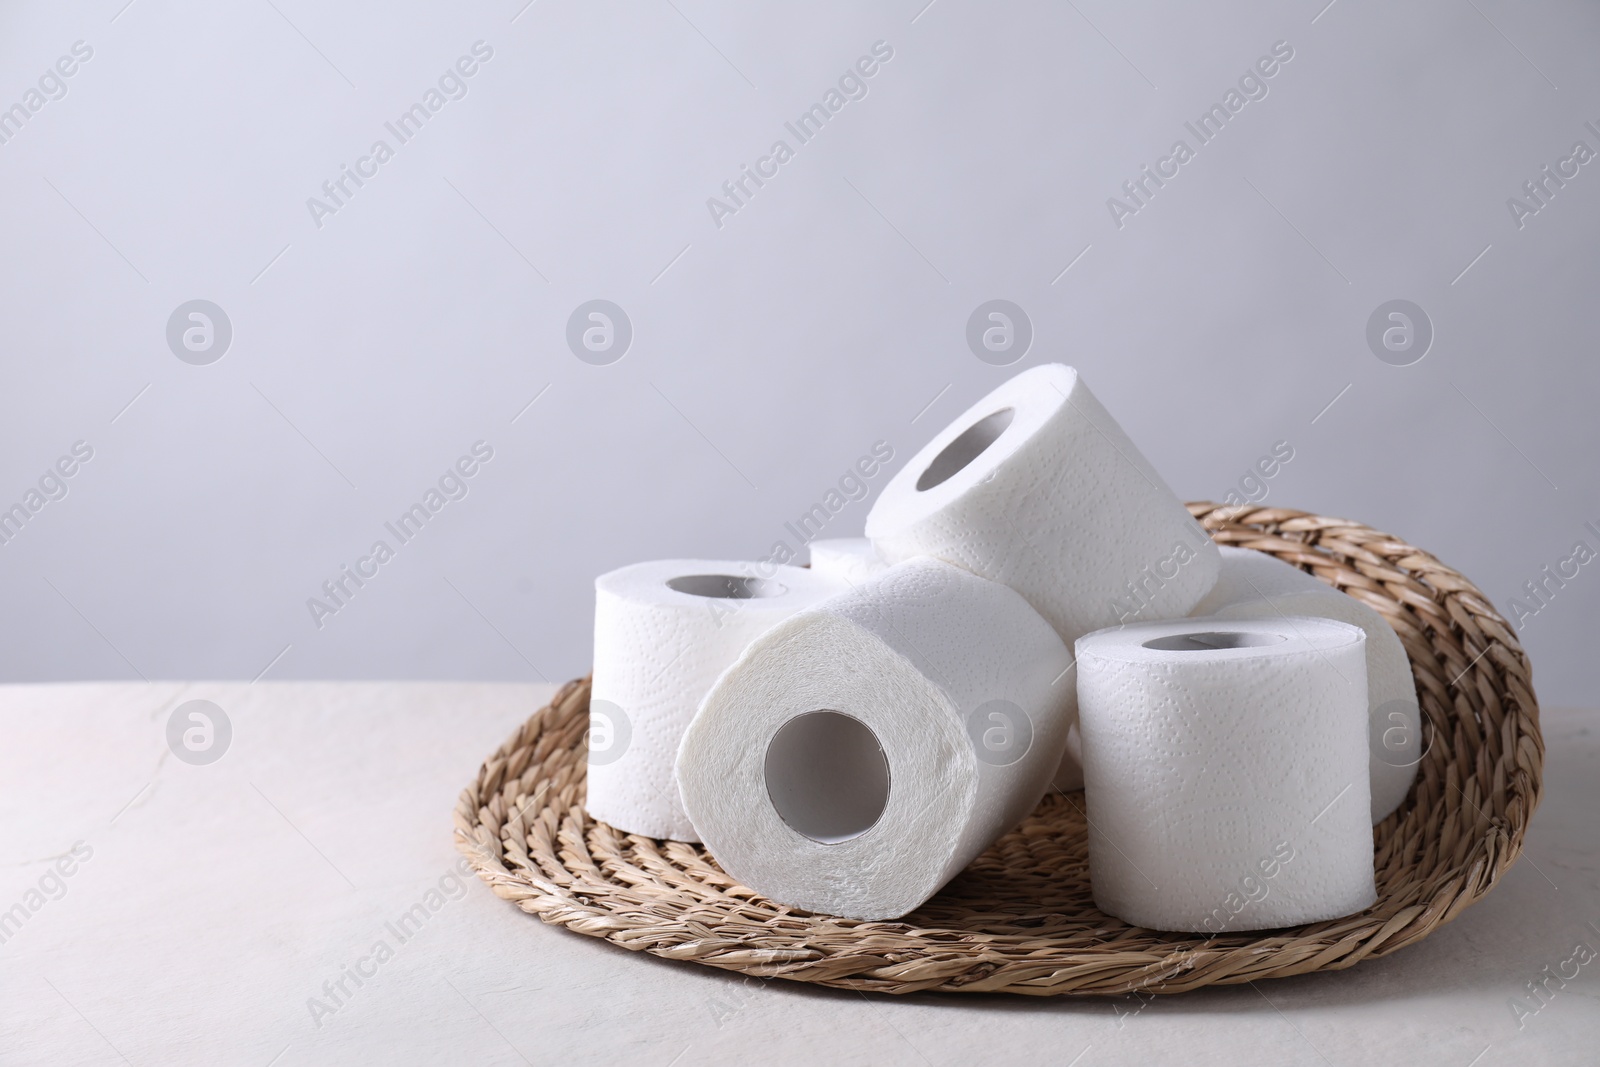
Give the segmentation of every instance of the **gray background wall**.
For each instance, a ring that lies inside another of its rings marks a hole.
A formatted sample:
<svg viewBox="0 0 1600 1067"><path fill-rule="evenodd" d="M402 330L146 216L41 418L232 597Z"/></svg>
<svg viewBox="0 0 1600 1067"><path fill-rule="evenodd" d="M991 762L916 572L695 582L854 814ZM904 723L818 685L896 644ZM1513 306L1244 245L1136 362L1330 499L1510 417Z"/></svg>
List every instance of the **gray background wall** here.
<svg viewBox="0 0 1600 1067"><path fill-rule="evenodd" d="M764 6L687 1L316 5L299 0L226 4L111 0L90 5L8 4L0 13L0 107L19 102L78 40L94 52L0 147L4 385L0 392L0 504L10 506L80 439L94 454L0 551L0 678L567 678L587 670L592 576L643 557L761 555L880 438L904 461L945 422L1006 376L1042 360L1073 363L1182 497L1220 499L1277 440L1295 448L1267 500L1366 521L1430 549L1477 581L1500 608L1600 520L1592 317L1600 163L1587 165L1519 228L1506 200L1581 140L1600 151L1600 12L1588 4L1472 0L1198 5L898 3ZM1584 567L1522 630L1546 702L1593 704L1600 565ZM494 458L335 615L315 624L305 602L340 571L480 439ZM1280 40L1294 56L1138 213L1116 226L1106 201L1156 159ZM979 361L963 336L972 309L994 297L1019 303L1036 333L1024 360L1008 368ZM599 297L625 308L635 335L623 358L603 367L579 361L564 338L574 308ZM1367 346L1368 317L1396 297L1421 305L1436 334L1421 362L1390 366ZM222 359L192 366L168 348L167 319L194 298L221 306L234 334ZM806 145L784 130L880 39L894 55ZM384 130L481 39L494 53L405 145ZM706 201L782 137L796 155L719 228ZM306 202L382 137L396 153L319 227ZM858 534L868 500L837 515L828 533Z"/></svg>

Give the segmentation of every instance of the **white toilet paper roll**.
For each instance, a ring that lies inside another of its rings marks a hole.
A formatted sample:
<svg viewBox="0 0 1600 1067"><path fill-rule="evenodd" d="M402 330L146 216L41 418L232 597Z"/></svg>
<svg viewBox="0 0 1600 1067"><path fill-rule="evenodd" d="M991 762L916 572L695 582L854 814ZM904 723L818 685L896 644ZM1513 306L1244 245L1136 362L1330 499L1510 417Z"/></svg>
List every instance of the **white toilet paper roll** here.
<svg viewBox="0 0 1600 1067"><path fill-rule="evenodd" d="M1422 755L1421 716L1409 658L1397 634L1378 611L1274 556L1246 548L1222 547L1222 571L1216 586L1191 613L1196 617L1210 615L1226 619L1254 618L1270 621L1301 615L1328 618L1358 626L1365 632L1369 707L1369 757L1372 823L1379 822L1397 808L1407 796Z"/></svg>
<svg viewBox="0 0 1600 1067"><path fill-rule="evenodd" d="M1149 929L1218 933L1302 924L1341 916L1369 907L1376 900L1367 762L1367 709L1364 634L1359 628L1324 618L1294 617L1274 621L1189 619L1109 629L1077 641L1079 708L1089 832L1089 865L1094 898L1101 911Z"/></svg>
<svg viewBox="0 0 1600 1067"><path fill-rule="evenodd" d="M810 542L810 567L815 572L851 585L858 585L891 566L878 553L868 538L851 538L821 539Z"/></svg>
<svg viewBox="0 0 1600 1067"><path fill-rule="evenodd" d="M586 810L595 818L626 832L687 841L699 840L681 806L673 772L678 745L704 694L749 643L774 624L838 591L843 585L802 568L729 561L669 560L634 564L596 578L596 614Z"/></svg>
<svg viewBox="0 0 1600 1067"><path fill-rule="evenodd" d="M1212 588L1220 566L1216 547L1071 367L1050 363L1032 368L1005 382L943 430L890 480L868 514L865 531L883 557L893 563L919 554L937 557L1014 588L1070 643L1084 633L1114 624L1184 616Z"/></svg>
<svg viewBox="0 0 1600 1067"><path fill-rule="evenodd" d="M756 640L715 685L686 733L677 762L684 808L727 873L777 902L807 910L866 920L896 918L916 908L1037 805L1059 761L1070 721L1066 674L1071 655L1051 627L1013 590L926 557L897 565L865 584L784 621Z"/></svg>

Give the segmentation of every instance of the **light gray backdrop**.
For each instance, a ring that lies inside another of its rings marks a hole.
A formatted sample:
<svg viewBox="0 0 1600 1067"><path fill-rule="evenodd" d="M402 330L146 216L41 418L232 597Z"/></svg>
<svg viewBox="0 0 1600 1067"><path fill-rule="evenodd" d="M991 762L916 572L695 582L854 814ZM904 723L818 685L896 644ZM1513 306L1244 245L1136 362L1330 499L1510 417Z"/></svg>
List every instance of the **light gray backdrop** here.
<svg viewBox="0 0 1600 1067"><path fill-rule="evenodd" d="M9 4L0 13L0 107L3 232L0 507L24 506L0 551L4 680L123 678L432 678L561 680L587 671L593 575L645 557L762 555L880 439L902 463L944 423L1009 374L1044 360L1074 364L1182 497L1220 499L1280 440L1295 456L1265 487L1269 502L1359 519L1423 545L1473 578L1508 615L1524 584L1600 538L1593 319L1600 166L1578 161L1600 147L1600 13L1590 4L1492 1L1181 4L905 2L759 5L688 1L429 4L112 0L86 5ZM1600 567L1574 564L1522 627L1545 701L1593 704ZM991 298L1022 307L1035 335L1020 362L996 367L968 347L967 318ZM624 309L633 337L619 360L585 363L567 342L573 311L598 298ZM385 530L481 440L493 453L407 544ZM396 552L335 612L315 619L306 602L383 538ZM1397 298L1419 306L1434 336L1419 362L1424 321L1383 320L1400 352L1368 344L1368 319ZM1147 164L1172 175L1134 200L1122 190ZM220 307L232 337L181 310L195 299ZM833 518L828 534L859 534L868 499ZM828 120L804 142L787 127L817 103ZM1228 120L1205 144L1189 129L1217 103ZM749 166L770 175L732 199L722 191ZM1162 165L1182 138L1193 158Z"/></svg>

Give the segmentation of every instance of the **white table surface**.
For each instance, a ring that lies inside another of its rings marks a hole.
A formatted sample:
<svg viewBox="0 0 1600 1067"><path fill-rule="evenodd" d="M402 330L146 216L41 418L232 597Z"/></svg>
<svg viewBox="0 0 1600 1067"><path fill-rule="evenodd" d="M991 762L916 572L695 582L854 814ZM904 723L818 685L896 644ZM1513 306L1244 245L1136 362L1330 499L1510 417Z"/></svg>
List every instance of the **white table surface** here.
<svg viewBox="0 0 1600 1067"><path fill-rule="evenodd" d="M402 944L386 926L442 884L452 890L451 807L482 758L551 692L544 686L462 684L114 684L17 686L0 689L0 910L43 901L0 945L0 1064L196 1063L289 1066L308 1063L935 1064L1398 1064L1448 1067L1600 1063L1600 957L1586 965L1519 1026L1510 1005L1547 966L1560 968L1580 942L1600 952L1600 714L1546 711L1547 791L1524 857L1488 898L1418 945L1351 970L1159 998L1039 999L997 996L865 996L783 982L766 983L625 950L539 923L470 879ZM202 697L225 709L235 730L227 754L207 767L183 764L167 750L165 720L177 703ZM394 953L333 1012L315 1020L307 1002L384 939ZM27 896L78 841L88 855L52 896Z"/></svg>

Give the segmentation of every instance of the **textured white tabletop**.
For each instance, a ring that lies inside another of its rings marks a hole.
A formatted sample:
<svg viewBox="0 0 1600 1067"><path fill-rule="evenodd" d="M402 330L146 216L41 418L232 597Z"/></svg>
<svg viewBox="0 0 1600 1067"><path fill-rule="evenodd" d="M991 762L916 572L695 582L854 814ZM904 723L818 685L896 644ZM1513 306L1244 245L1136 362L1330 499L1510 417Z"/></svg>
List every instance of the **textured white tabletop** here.
<svg viewBox="0 0 1600 1067"><path fill-rule="evenodd" d="M551 691L547 687L468 684L159 684L30 685L0 689L0 1064L196 1063L288 1066L307 1063L942 1064L1437 1064L1443 1067L1595 1063L1600 1037L1600 720L1594 712L1546 712L1547 790L1524 856L1491 896L1417 946L1346 971L1159 998L871 997L780 982L768 983L634 953L541 924L456 872L450 813L458 792L491 749ZM177 705L198 698L223 708L233 731L225 755L208 765L187 765L168 750L167 719Z"/></svg>

